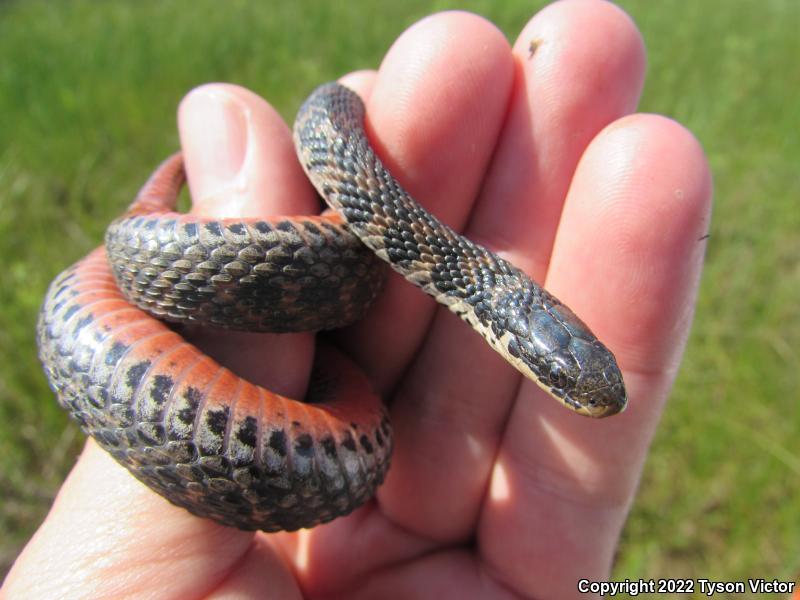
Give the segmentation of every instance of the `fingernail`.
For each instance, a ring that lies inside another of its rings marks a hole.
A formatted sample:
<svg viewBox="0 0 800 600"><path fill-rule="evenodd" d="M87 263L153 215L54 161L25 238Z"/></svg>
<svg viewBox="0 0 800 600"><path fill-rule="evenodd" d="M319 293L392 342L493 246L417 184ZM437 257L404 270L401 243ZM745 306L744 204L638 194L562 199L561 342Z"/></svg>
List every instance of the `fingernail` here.
<svg viewBox="0 0 800 600"><path fill-rule="evenodd" d="M248 141L248 120L245 108L234 95L217 86L205 86L195 90L186 97L180 108L180 129L182 145L192 163L193 194L197 197L211 196L224 187L229 187L233 184L242 168L246 156Z"/></svg>

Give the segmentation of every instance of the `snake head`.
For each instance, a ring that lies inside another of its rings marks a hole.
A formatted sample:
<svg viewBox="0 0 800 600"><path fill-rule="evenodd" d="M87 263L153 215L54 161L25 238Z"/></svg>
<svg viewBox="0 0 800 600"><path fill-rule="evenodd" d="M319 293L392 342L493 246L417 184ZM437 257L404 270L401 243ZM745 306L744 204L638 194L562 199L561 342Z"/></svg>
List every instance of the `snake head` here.
<svg viewBox="0 0 800 600"><path fill-rule="evenodd" d="M598 340L590 343L575 337L569 345L569 357L582 366L580 373L572 383L567 376L567 386L551 388L551 393L558 397L566 406L583 415L599 418L613 415L625 409L627 398L621 372L612 353ZM553 382L553 369L558 373L562 371L561 366L551 367L550 381ZM553 364L557 366L562 359L557 356ZM558 395L563 390L563 396Z"/></svg>
<svg viewBox="0 0 800 600"><path fill-rule="evenodd" d="M541 302L526 310L507 311L505 340L510 358L517 368L567 407L580 414L597 418L614 415L625 408L627 400L622 375L614 356L570 309L542 290L543 297Z"/></svg>

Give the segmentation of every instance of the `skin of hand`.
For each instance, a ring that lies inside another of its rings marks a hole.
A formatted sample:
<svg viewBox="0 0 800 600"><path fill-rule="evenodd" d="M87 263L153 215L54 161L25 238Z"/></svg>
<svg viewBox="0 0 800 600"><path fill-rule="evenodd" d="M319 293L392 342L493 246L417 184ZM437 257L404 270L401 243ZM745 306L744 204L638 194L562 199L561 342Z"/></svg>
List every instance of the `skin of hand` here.
<svg viewBox="0 0 800 600"><path fill-rule="evenodd" d="M646 54L636 26L619 8L598 0L568 0L546 7L526 25L512 48L491 22L460 11L436 14L415 24L397 39L377 72L358 72L342 79L367 101L367 133L386 165L414 197L445 222L517 264L577 312L617 355L631 400L624 414L598 421L571 414L511 368L462 322L395 274L365 320L336 334L336 342L362 366L391 406L396 451L389 477L373 501L349 516L309 531L270 535L237 531L194 517L151 492L89 440L44 523L9 572L2 594L9 598L284 598L574 597L578 579L608 579L618 537L630 507L651 438L677 370L691 323L710 215L711 179L702 148L685 128L662 116L635 113L644 79ZM316 213L319 204L295 157L289 128L264 100L236 85L210 84L194 90L181 102L179 122L195 213L221 217ZM193 341L245 377L297 398L303 394L313 352L313 337L194 332Z"/></svg>

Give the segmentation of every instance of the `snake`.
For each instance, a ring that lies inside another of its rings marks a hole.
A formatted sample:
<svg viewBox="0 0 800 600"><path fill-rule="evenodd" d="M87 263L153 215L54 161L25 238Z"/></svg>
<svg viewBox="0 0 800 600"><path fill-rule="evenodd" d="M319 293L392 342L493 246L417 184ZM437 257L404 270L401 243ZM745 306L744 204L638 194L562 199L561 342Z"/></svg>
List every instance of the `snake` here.
<svg viewBox="0 0 800 600"><path fill-rule="evenodd" d="M96 442L138 479L176 505L227 526L271 532L312 527L347 514L368 501L387 476L394 442L386 405L372 387L366 374L332 343L320 338L305 398L291 399L245 380L186 341L185 328L195 324L249 331L321 331L345 326L362 318L382 288L387 264L470 325L515 368L570 410L589 417L606 417L624 410L628 398L616 357L571 310L514 265L443 224L413 199L384 167L364 131L365 105L357 93L336 82L319 86L299 109L292 136L303 171L329 207L322 215L252 219L212 219L176 212L176 202L186 177L180 153L160 164L126 212L108 227L104 244L56 277L46 293L37 324L38 355L59 403Z"/></svg>

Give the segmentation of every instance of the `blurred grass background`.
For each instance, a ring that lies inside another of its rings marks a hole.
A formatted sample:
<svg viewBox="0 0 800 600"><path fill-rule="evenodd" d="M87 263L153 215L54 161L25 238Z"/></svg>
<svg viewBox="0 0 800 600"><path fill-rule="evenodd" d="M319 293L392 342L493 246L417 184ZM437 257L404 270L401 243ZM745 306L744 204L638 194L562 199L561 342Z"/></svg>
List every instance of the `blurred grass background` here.
<svg viewBox="0 0 800 600"><path fill-rule="evenodd" d="M4 265L0 291L0 573L4 573L45 514L84 439L55 404L35 358L34 323L41 298L51 277L101 241L104 227L127 204L156 162L179 146L174 122L177 103L190 87L213 80L238 82L266 96L291 123L297 106L311 87L351 70L377 66L392 41L418 18L445 8L466 8L492 19L512 39L543 1L502 0L316 3L309 0L276 3L230 2L14 1L0 2L0 253ZM649 74L641 109L673 116L695 132L708 153L715 176L716 202L698 311L682 371L647 464L638 499L624 533L614 577L796 578L800 572L800 349L800 36L800 3L790 0L623 0L621 4L639 24L649 50Z"/></svg>

